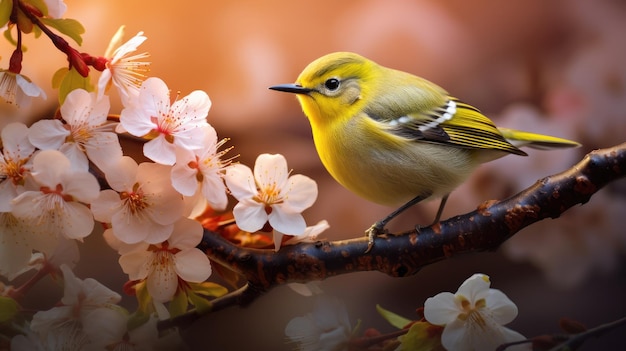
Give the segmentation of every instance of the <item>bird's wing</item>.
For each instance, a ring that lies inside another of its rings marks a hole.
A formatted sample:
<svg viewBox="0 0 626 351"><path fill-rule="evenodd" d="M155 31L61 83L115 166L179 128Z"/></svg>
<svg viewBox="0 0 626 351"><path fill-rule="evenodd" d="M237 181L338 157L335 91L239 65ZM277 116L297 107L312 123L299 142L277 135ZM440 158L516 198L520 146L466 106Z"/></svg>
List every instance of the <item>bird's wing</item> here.
<svg viewBox="0 0 626 351"><path fill-rule="evenodd" d="M443 105L428 109L423 112L403 113L393 117L388 114L383 118L374 114L369 114L370 117L386 124L388 132L405 138L417 141L453 145L457 147L472 149L489 149L498 150L520 155L526 155L526 153L508 142L490 119L486 117L476 108L449 96Z"/></svg>

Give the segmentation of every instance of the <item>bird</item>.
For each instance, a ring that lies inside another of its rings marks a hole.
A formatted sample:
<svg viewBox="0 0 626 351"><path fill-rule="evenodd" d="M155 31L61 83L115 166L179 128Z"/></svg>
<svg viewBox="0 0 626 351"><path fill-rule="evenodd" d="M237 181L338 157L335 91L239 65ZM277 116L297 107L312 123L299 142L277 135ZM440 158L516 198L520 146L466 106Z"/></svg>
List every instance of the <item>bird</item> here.
<svg viewBox="0 0 626 351"><path fill-rule="evenodd" d="M403 211L428 198L442 198L433 223L438 223L449 194L467 179L480 164L511 154L523 156L528 154L519 148L525 146L540 149L553 149L581 146L577 142L557 137L498 127L475 107L452 96L437 84L407 72L386 67L358 54L350 52L335 52L320 57L306 66L293 84L282 84L271 86L271 90L296 94L303 111L310 123L315 146L321 162L334 179L347 189L372 202L398 208L367 229L368 245L366 252L370 251L377 236L386 232L385 226Z"/></svg>

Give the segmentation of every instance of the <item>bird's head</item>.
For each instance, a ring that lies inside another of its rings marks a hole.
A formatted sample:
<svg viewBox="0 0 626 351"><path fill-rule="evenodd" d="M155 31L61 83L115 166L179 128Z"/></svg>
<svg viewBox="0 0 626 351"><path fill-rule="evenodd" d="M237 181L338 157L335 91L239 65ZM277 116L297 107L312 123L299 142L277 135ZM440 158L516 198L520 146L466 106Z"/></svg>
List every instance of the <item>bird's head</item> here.
<svg viewBox="0 0 626 351"><path fill-rule="evenodd" d="M338 52L326 55L310 63L299 76L295 84L283 84L270 87L269 89L297 94L304 112L313 124L324 124L350 118L362 109L363 100L368 94L369 81L373 80L377 65L373 62L357 54L346 52Z"/></svg>

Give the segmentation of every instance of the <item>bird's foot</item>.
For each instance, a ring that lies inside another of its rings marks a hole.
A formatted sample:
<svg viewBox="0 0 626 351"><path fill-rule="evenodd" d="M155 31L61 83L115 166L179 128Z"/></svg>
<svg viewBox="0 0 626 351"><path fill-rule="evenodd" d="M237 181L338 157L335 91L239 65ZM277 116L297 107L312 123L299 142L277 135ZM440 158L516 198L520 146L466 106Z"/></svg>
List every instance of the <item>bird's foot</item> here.
<svg viewBox="0 0 626 351"><path fill-rule="evenodd" d="M368 238L368 244L367 248L364 253L366 253L370 252L374 245L374 241L376 236L387 233L387 231L384 227L384 223L383 223L379 221L379 222L374 223L371 227L366 230L365 233Z"/></svg>

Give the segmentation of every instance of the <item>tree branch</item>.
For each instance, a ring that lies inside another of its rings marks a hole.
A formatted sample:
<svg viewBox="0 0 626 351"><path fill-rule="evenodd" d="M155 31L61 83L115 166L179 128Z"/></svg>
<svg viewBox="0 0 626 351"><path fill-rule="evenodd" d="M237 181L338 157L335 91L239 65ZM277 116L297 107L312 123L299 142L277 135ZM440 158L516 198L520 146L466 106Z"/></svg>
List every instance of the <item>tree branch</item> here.
<svg viewBox="0 0 626 351"><path fill-rule="evenodd" d="M262 294L276 286L292 282L307 282L347 273L376 270L394 277L402 277L415 274L424 266L459 254L494 249L523 228L546 218L556 218L574 205L586 203L594 193L610 182L626 176L626 143L614 147L591 152L580 162L564 172L541 179L527 189L503 201L490 200L480 205L476 211L453 217L431 227L416 229L393 235L379 236L370 252L365 253L368 243L366 237L341 241L306 243L282 247L278 252L238 247L215 233L205 231L203 240L198 246L213 260L233 270L247 279L246 286L213 302L213 311L232 305L245 306ZM188 324L200 317L199 313L192 312L160 323L160 329Z"/></svg>

